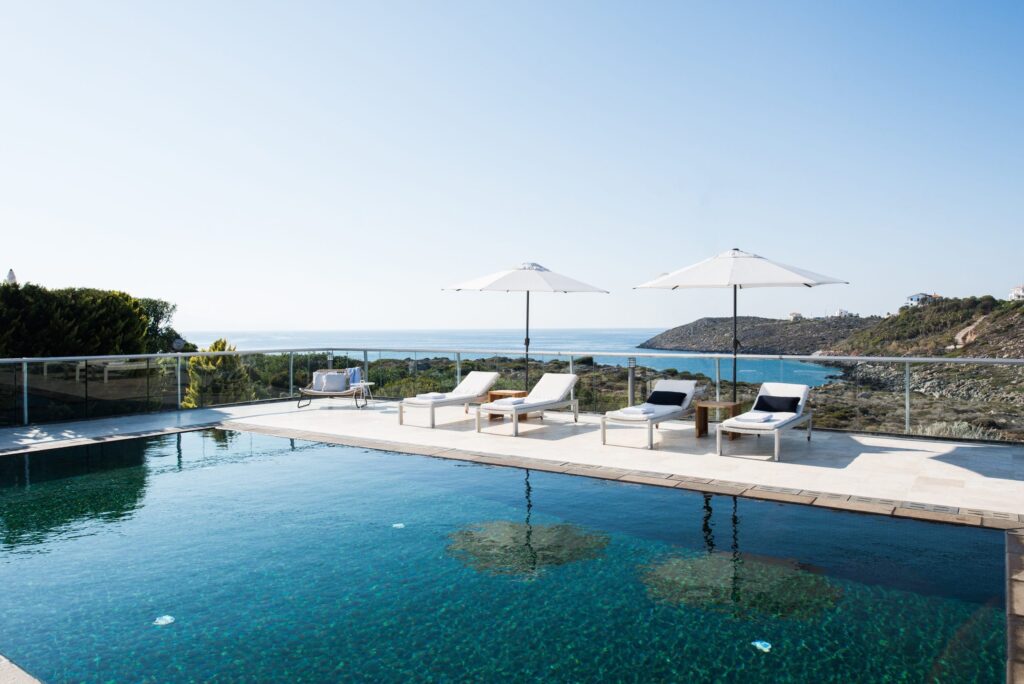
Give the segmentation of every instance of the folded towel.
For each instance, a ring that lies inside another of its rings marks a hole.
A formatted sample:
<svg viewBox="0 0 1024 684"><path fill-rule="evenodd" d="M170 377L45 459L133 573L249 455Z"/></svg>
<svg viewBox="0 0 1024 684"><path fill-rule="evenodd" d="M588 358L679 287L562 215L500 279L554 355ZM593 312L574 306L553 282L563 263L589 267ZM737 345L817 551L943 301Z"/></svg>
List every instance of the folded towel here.
<svg viewBox="0 0 1024 684"><path fill-rule="evenodd" d="M644 405L636 406L626 407L620 410L621 413L628 414L636 414L643 415L654 414L655 412L654 408Z"/></svg>
<svg viewBox="0 0 1024 684"><path fill-rule="evenodd" d="M772 420L772 413L747 413L736 417L734 419L741 422L760 423L768 422Z"/></svg>
<svg viewBox="0 0 1024 684"><path fill-rule="evenodd" d="M495 401L494 404L505 405L517 405L525 403L525 398L503 398Z"/></svg>
<svg viewBox="0 0 1024 684"><path fill-rule="evenodd" d="M429 392L416 395L416 398L421 399L443 399L448 395L438 392Z"/></svg>

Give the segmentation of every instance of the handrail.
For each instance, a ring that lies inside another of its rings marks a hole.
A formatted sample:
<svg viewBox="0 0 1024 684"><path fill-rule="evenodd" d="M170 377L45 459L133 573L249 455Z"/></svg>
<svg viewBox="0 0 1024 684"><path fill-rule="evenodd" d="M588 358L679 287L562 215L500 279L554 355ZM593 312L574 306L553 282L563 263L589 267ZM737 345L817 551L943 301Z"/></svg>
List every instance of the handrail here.
<svg viewBox="0 0 1024 684"><path fill-rule="evenodd" d="M464 354L482 354L516 356L524 354L522 349L433 348L427 347L406 348L402 347L354 347L342 345L329 346L223 351L207 351L79 356L0 358L0 365L31 363L52 363L94 361L109 361L123 359L174 359L194 357L237 356L268 354L329 352L350 352ZM736 357L747 360L776 360L803 361L822 364L837 363L893 363L991 365L1024 365L1024 359L957 357L844 356L821 355L751 354L740 353ZM706 352L654 352L632 351L568 350L530 350L534 356L576 357L582 356L636 358L731 359L733 354Z"/></svg>

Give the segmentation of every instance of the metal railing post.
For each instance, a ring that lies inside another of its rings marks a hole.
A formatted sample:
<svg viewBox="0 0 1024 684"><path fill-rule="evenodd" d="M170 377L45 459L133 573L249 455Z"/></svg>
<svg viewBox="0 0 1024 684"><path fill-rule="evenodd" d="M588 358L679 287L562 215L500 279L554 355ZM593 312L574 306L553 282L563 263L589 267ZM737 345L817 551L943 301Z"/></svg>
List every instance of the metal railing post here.
<svg viewBox="0 0 1024 684"><path fill-rule="evenodd" d="M29 405L28 401L29 397L28 384L28 362L22 362L22 398L23 422L24 426L29 424Z"/></svg>
<svg viewBox="0 0 1024 684"><path fill-rule="evenodd" d="M461 352L456 352L456 385L460 384L462 379L461 358Z"/></svg>
<svg viewBox="0 0 1024 684"><path fill-rule="evenodd" d="M182 405L182 387L181 383L182 373L182 358L179 352L176 361L176 385L177 409L181 411Z"/></svg>
<svg viewBox="0 0 1024 684"><path fill-rule="evenodd" d="M715 362L715 401L721 401L721 359L716 357Z"/></svg>
<svg viewBox="0 0 1024 684"><path fill-rule="evenodd" d="M294 396L294 352L289 352L289 397Z"/></svg>
<svg viewBox="0 0 1024 684"><path fill-rule="evenodd" d="M911 432L911 365L908 361L905 365L904 380L905 378L905 433L908 434Z"/></svg>
<svg viewBox="0 0 1024 684"><path fill-rule="evenodd" d="M633 406L635 394L635 382L636 360L634 357L627 358L628 372L627 406Z"/></svg>
<svg viewBox="0 0 1024 684"><path fill-rule="evenodd" d="M574 360L572 354L569 357L569 373L572 374L574 373ZM575 401L575 384L570 392L570 399Z"/></svg>
<svg viewBox="0 0 1024 684"><path fill-rule="evenodd" d="M368 372L369 368L368 351L364 349L363 352L363 376L362 380L365 382L369 382L369 374Z"/></svg>

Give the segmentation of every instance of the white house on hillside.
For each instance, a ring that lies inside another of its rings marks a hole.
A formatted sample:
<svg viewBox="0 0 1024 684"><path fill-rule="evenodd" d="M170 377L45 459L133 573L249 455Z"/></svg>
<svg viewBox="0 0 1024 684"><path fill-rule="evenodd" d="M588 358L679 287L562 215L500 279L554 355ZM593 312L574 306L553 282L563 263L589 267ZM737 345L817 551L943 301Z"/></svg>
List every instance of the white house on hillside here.
<svg viewBox="0 0 1024 684"><path fill-rule="evenodd" d="M858 314L852 313L850 311L840 308L830 317L837 318L858 317Z"/></svg>
<svg viewBox="0 0 1024 684"><path fill-rule="evenodd" d="M916 293L907 297L906 304L908 306L917 306L935 301L942 298L938 294Z"/></svg>
<svg viewBox="0 0 1024 684"><path fill-rule="evenodd" d="M1015 287L1010 291L1009 296L1009 300L1014 301L1020 301L1024 300L1024 284Z"/></svg>
<svg viewBox="0 0 1024 684"><path fill-rule="evenodd" d="M789 315L789 319L791 322L800 321L804 319L804 317L801 313L797 312L791 312Z"/></svg>

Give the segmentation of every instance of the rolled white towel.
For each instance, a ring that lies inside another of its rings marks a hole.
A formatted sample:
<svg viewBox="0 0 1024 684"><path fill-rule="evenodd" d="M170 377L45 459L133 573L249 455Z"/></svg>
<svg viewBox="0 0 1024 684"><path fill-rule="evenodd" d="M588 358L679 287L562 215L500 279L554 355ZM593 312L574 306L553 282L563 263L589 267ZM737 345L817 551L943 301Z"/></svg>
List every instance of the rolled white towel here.
<svg viewBox="0 0 1024 684"><path fill-rule="evenodd" d="M436 392L429 392L416 395L416 398L421 399L442 399L448 396L444 393Z"/></svg>
<svg viewBox="0 0 1024 684"><path fill-rule="evenodd" d="M525 403L525 398L508 397L499 399L493 402L495 404L508 406L517 405Z"/></svg>
<svg viewBox="0 0 1024 684"><path fill-rule="evenodd" d="M747 413L736 417L733 419L741 422L760 423L768 422L772 420L772 413Z"/></svg>
<svg viewBox="0 0 1024 684"><path fill-rule="evenodd" d="M646 415L655 413L655 411L652 407L645 405L626 407L620 410L622 413L629 414Z"/></svg>

